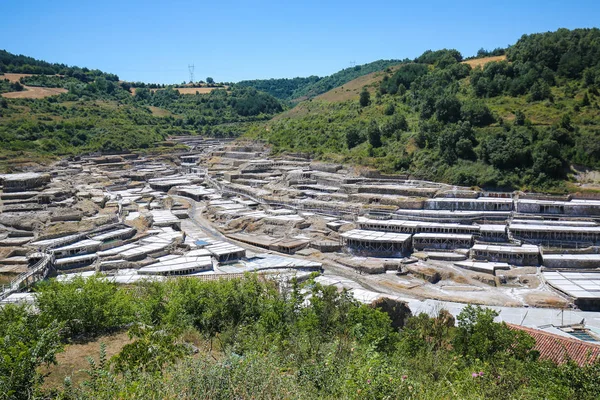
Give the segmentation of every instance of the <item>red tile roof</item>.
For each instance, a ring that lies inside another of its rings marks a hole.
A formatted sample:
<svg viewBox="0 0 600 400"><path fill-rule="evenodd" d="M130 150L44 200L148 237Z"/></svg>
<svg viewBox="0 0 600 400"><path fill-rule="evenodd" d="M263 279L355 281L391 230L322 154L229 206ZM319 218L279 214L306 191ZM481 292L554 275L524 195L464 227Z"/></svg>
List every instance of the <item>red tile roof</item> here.
<svg viewBox="0 0 600 400"><path fill-rule="evenodd" d="M553 361L559 365L571 359L581 366L590 364L600 358L600 345L595 344L576 339L565 337L537 329L510 324L507 325L511 328L524 331L534 338L536 342L534 349L540 353L540 359L545 359Z"/></svg>

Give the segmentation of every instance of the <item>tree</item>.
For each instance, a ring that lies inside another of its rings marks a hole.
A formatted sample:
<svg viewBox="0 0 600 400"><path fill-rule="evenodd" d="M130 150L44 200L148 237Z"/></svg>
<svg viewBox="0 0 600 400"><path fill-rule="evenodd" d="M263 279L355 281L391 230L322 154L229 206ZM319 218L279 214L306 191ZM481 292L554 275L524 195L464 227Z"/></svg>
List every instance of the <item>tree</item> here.
<svg viewBox="0 0 600 400"><path fill-rule="evenodd" d="M590 105L591 103L589 99L588 93L586 92L585 92L583 97L581 101L581 107L586 107Z"/></svg>
<svg viewBox="0 0 600 400"><path fill-rule="evenodd" d="M390 116L388 115L393 115L395 111L395 107L394 104L391 103L387 105L384 111L384 114Z"/></svg>
<svg viewBox="0 0 600 400"><path fill-rule="evenodd" d="M560 154L560 144L554 140L549 139L541 141L536 144L532 153L533 163L533 171L541 175L543 173L548 176L555 178L562 177L563 173L563 160Z"/></svg>
<svg viewBox="0 0 600 400"><path fill-rule="evenodd" d="M473 130L468 122L464 122L454 125L448 125L440 134L438 140L438 145L440 154L446 163L451 165L455 163L458 158L469 159L474 158L473 145L475 139Z"/></svg>
<svg viewBox="0 0 600 400"><path fill-rule="evenodd" d="M538 353L532 350L535 344L535 340L525 332L511 329L504 323L495 323L493 319L499 315L496 311L478 306L467 305L457 317L458 323L456 334L453 341L454 350L472 360L488 360L498 357L512 357L523 360L536 358Z"/></svg>
<svg viewBox="0 0 600 400"><path fill-rule="evenodd" d="M546 82L542 80L537 80L531 87L528 98L529 101L540 101L546 99L550 99L552 96L550 86Z"/></svg>
<svg viewBox="0 0 600 400"><path fill-rule="evenodd" d="M24 90L24 86L19 82L17 81L12 84L14 90L17 91L22 91Z"/></svg>
<svg viewBox="0 0 600 400"><path fill-rule="evenodd" d="M148 100L152 97L152 93L150 90L150 89L143 87L145 88L137 88L135 91L135 95L134 97L139 100Z"/></svg>
<svg viewBox="0 0 600 400"><path fill-rule="evenodd" d="M365 107L369 105L371 101L370 100L370 93L365 89L367 88L363 88L363 90L360 94L359 102L361 107Z"/></svg>
<svg viewBox="0 0 600 400"><path fill-rule="evenodd" d="M346 142L348 149L351 149L364 142L364 139L357 128L351 127L346 132Z"/></svg>
<svg viewBox="0 0 600 400"><path fill-rule="evenodd" d="M140 372L145 371L158 371L165 365L173 362L185 354L187 349L184 344L177 341L177 337L179 333L177 329L162 327L157 327L149 326L137 323L129 331L129 337L136 340L124 346L119 354L111 359L116 371L123 373L136 371Z"/></svg>
<svg viewBox="0 0 600 400"><path fill-rule="evenodd" d="M0 391L2 398L13 399L29 399L34 397L33 393L36 387L42 383L42 377L38 371L38 367L44 364L48 365L56 362L55 355L62 350L59 332L62 326L55 321L47 325L43 324L38 316L28 310L26 306L5 305L0 310Z"/></svg>
<svg viewBox="0 0 600 400"><path fill-rule="evenodd" d="M475 100L470 100L463 103L461 107L461 113L463 119L470 122L472 126L483 127L489 125L496 121L491 111L484 102Z"/></svg>
<svg viewBox="0 0 600 400"><path fill-rule="evenodd" d="M517 110L515 113L515 117L514 124L518 126L522 126L525 124L526 118L525 114L520 110Z"/></svg>
<svg viewBox="0 0 600 400"><path fill-rule="evenodd" d="M125 291L119 290L116 284L99 275L95 275L86 279L78 277L69 282L60 282L53 280L41 287L36 299L36 306L40 312L41 319L46 322L57 321L65 323L65 334L71 337L83 335L88 336L97 335L118 328L131 321L133 316L132 304Z"/></svg>
<svg viewBox="0 0 600 400"><path fill-rule="evenodd" d="M381 137L381 132L375 120L372 120L369 126L367 131L367 135L369 142L373 148L378 148L382 146Z"/></svg>
<svg viewBox="0 0 600 400"><path fill-rule="evenodd" d="M455 123L460 119L461 115L461 104L457 97L453 95L443 95L435 104L435 114L438 120L445 123Z"/></svg>
<svg viewBox="0 0 600 400"><path fill-rule="evenodd" d="M207 77L206 80L207 83L210 84L214 84L214 79L211 77Z"/></svg>

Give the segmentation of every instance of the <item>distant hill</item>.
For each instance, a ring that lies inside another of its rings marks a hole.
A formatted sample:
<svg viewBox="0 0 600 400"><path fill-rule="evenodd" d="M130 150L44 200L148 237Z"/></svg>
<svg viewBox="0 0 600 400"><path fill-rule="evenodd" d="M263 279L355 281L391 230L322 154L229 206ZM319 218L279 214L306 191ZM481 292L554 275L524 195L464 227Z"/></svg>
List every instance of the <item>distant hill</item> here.
<svg viewBox="0 0 600 400"><path fill-rule="evenodd" d="M557 30L559 31L524 36L502 54L465 60L457 50L427 51L412 61L355 79L299 104L269 121L263 129L256 128L248 135L270 142L276 151L306 152L324 159L370 166L386 172L408 173L414 177L470 186L478 186L495 189L529 189L547 191L600 191L600 182L577 181L582 176L591 176L581 171L600 169L600 29Z"/></svg>
<svg viewBox="0 0 600 400"><path fill-rule="evenodd" d="M76 78L85 82L91 82L96 78L101 76L110 81L118 81L119 79L117 75L100 71L96 69L91 70L87 68L81 68L74 66L68 66L64 64L50 63L27 56L12 54L5 50L0 50L0 72L7 73L35 74L54 75L62 75Z"/></svg>
<svg viewBox="0 0 600 400"><path fill-rule="evenodd" d="M258 80L249 80L238 82L237 85L248 87L253 87L258 90L264 91L280 99L288 101L296 102L317 96L334 88L340 86L357 78L377 71L381 71L391 66L399 64L401 60L380 60L365 64L347 68L325 77L312 76L305 78L289 78Z"/></svg>
<svg viewBox="0 0 600 400"><path fill-rule="evenodd" d="M246 80L238 82L236 85L244 87L252 87L258 90L266 92L279 99L288 101L294 99L294 93L303 88L312 85L322 79L316 75L304 78L299 77L295 78L280 78L256 80Z"/></svg>
<svg viewBox="0 0 600 400"><path fill-rule="evenodd" d="M14 164L10 160L74 154L93 151L151 150L158 151L157 145L170 135L201 134L216 136L239 136L253 124L268 120L285 109L281 101L270 95L252 88L215 86L173 88L169 86L159 88L152 84L133 89L131 83L119 81L117 75L89 69L49 63L24 56L0 51L1 70L0 77L0 170L10 169Z"/></svg>
<svg viewBox="0 0 600 400"><path fill-rule="evenodd" d="M38 154L74 154L86 151L151 148L172 134L198 134L235 137L242 134L270 142L276 152L306 152L321 158L370 166L386 172L409 173L412 177L485 188L560 191L600 191L594 170L600 167L600 30L595 28L557 31L524 36L508 49L480 50L476 58L466 59L454 49L428 50L414 60L383 60L339 71L331 76L247 81L221 88L185 88L181 90L154 84L139 85L120 81L116 75L96 70L49 63L0 51L0 66L6 73L33 74L11 81L0 78L0 160L10 160L16 153L31 152ZM40 97L56 92L67 92L45 98L26 98L36 93L20 93L27 88L36 88Z"/></svg>

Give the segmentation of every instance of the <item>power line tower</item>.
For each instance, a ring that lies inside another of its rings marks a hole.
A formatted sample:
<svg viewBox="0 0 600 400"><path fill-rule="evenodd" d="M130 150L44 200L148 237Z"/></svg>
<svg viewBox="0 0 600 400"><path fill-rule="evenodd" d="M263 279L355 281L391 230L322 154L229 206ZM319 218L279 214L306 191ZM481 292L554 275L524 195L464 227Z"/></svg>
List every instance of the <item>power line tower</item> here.
<svg viewBox="0 0 600 400"><path fill-rule="evenodd" d="M190 64L192 65L188 65L190 83L193 83L194 81L194 68L195 68L194 64Z"/></svg>
<svg viewBox="0 0 600 400"><path fill-rule="evenodd" d="M356 61L350 61L350 65L351 67L355 67L356 65Z"/></svg>

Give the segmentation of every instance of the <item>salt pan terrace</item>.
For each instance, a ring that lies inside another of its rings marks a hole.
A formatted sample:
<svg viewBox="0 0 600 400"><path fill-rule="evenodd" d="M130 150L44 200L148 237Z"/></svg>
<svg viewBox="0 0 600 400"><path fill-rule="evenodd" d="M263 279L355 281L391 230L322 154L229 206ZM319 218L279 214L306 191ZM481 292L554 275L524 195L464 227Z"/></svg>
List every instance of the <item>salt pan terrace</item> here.
<svg viewBox="0 0 600 400"><path fill-rule="evenodd" d="M316 162L296 154L273 158L260 143L233 143L189 137L176 140L189 145L191 151L164 157L150 157L134 155L92 156L65 164L56 173L18 189L0 193L4 215L0 215L0 224L24 221L22 209L38 215L48 213L49 217L29 229L31 236L23 235L24 229L10 226L0 239L8 243L22 243L25 249L46 251L53 256L53 267L60 272L88 273L97 270L130 282L145 276L163 280L170 276L206 276L281 269L318 270L324 265L358 270L365 264L374 265L369 274L383 274L372 282L388 279L395 289L393 279L403 281L386 271L409 277L410 285L420 297L448 295L450 301L458 301L470 290L486 293L473 295L474 300L489 293L489 301L528 300L528 293L564 299L564 292L535 286L542 271L593 270L599 267L600 199L511 192L490 192L355 169L342 165ZM28 262L27 252L9 254L5 263ZM98 226L122 224L108 231L93 232ZM502 297L504 292L515 289L521 294ZM436 285L430 274L439 275L443 283ZM124 279L121 271L133 271ZM8 221L7 214L17 217ZM82 212L71 211L81 206Z"/></svg>
<svg viewBox="0 0 600 400"><path fill-rule="evenodd" d="M598 310L600 306L600 272L593 273L575 272L559 272L545 271L543 276L547 283L553 287L574 299L576 305L585 310Z"/></svg>

